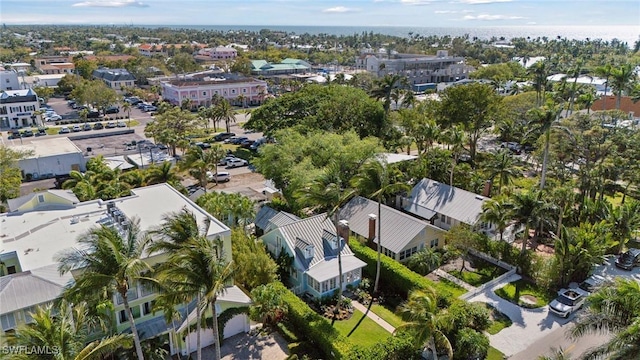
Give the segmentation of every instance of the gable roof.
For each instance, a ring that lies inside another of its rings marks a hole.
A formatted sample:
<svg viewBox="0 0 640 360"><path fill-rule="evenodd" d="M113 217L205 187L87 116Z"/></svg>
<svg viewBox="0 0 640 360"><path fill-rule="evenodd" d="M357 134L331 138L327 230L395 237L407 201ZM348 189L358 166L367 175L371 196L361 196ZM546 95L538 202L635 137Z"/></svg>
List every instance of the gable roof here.
<svg viewBox="0 0 640 360"><path fill-rule="evenodd" d="M375 221L381 221L380 228L384 247L398 254L402 250L418 235L428 227L441 230L425 221L416 218L410 215L382 204L380 218ZM349 222L349 226L350 230L359 235L367 238L369 234L369 214L378 214L378 203L374 201L358 196L349 201L340 211L341 217ZM378 238L376 235L374 242L378 243ZM378 228L376 223L376 233Z"/></svg>
<svg viewBox="0 0 640 360"><path fill-rule="evenodd" d="M10 212L17 211L19 210L21 206L31 201L32 199L41 194L46 193L53 195L65 203L69 205L73 205L79 203L79 200L73 192L69 190L61 190L52 189L41 192L32 193L13 199L7 200L8 206Z"/></svg>
<svg viewBox="0 0 640 360"><path fill-rule="evenodd" d="M268 206L261 207L256 216L255 225L262 230L267 232L276 227L280 227L291 223L300 220L300 218L292 214L285 212L276 210Z"/></svg>
<svg viewBox="0 0 640 360"><path fill-rule="evenodd" d="M109 81L119 81L136 80L134 76L125 69L98 69L93 71L92 75L97 78Z"/></svg>
<svg viewBox="0 0 640 360"><path fill-rule="evenodd" d="M28 271L1 277L0 278L0 314L10 313L20 309L26 308L51 301L58 297L63 292L63 286L32 274L31 271Z"/></svg>
<svg viewBox="0 0 640 360"><path fill-rule="evenodd" d="M488 199L477 194L426 178L424 178L419 183L414 186L408 199L409 203L403 207L405 210L422 217L426 219L430 219L437 214L441 214L470 225L474 225L477 221L478 217L482 212L482 204Z"/></svg>

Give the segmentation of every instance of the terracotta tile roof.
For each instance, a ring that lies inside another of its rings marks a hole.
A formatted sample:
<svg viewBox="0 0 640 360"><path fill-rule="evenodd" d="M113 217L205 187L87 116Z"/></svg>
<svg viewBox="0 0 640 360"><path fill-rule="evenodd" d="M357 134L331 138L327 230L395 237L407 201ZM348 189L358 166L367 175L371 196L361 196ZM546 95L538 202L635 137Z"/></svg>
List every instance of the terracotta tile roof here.
<svg viewBox="0 0 640 360"><path fill-rule="evenodd" d="M634 103L630 97L622 96L620 104L620 110L626 113L633 112L635 117L640 117L640 101ZM603 101L606 108L605 110L616 110L616 96L606 96L606 101L604 101L605 97L603 97L594 102L590 109L593 111L603 111Z"/></svg>

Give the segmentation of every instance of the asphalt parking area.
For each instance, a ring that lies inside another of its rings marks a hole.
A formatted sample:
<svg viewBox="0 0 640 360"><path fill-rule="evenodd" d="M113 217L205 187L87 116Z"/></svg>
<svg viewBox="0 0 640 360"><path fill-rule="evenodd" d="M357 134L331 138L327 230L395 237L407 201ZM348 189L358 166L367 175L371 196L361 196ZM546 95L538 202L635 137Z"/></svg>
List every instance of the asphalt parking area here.
<svg viewBox="0 0 640 360"><path fill-rule="evenodd" d="M140 150L135 146L128 146L124 144L131 144L134 140L137 143L144 139L139 135L134 133L130 134L118 135L100 137L77 140L72 140L87 156L96 156L100 155L107 156L114 156L138 153ZM80 132L76 135L84 135L84 132Z"/></svg>

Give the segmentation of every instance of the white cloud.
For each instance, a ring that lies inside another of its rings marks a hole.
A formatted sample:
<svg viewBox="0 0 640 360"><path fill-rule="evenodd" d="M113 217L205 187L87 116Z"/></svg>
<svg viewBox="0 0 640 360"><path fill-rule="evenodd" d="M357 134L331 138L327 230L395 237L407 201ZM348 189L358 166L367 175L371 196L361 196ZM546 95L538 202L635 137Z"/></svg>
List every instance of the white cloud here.
<svg viewBox="0 0 640 360"><path fill-rule="evenodd" d="M87 1L76 3L71 6L75 7L146 7L150 6L139 1L133 0L97 0L95 1Z"/></svg>
<svg viewBox="0 0 640 360"><path fill-rule="evenodd" d="M531 22L527 22L527 25L537 25L537 22L533 21L529 21Z"/></svg>
<svg viewBox="0 0 640 360"><path fill-rule="evenodd" d="M433 2L430 0L400 0L401 3L407 5L418 5L416 6L425 5L429 5Z"/></svg>
<svg viewBox="0 0 640 360"><path fill-rule="evenodd" d="M508 20L523 19L523 17L519 16L506 15L494 14L480 14L476 16L472 15L465 15L462 20L476 20L487 21L504 20Z"/></svg>
<svg viewBox="0 0 640 360"><path fill-rule="evenodd" d="M511 2L514 0L461 0L458 2L468 4L482 4L501 3Z"/></svg>
<svg viewBox="0 0 640 360"><path fill-rule="evenodd" d="M327 13L343 13L355 11L355 9L349 8L342 6L339 6L335 7L329 8L322 10L322 12Z"/></svg>

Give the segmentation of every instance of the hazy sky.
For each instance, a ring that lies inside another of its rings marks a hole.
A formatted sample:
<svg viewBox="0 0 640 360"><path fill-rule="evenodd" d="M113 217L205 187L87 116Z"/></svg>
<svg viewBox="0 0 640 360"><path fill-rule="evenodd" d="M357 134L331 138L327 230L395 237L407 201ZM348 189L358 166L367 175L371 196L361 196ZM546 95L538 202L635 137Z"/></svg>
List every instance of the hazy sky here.
<svg viewBox="0 0 640 360"><path fill-rule="evenodd" d="M638 25L640 30L640 0L98 0L0 0L0 22L7 24L112 24L157 25L314 25L337 26L420 26L453 27L535 25Z"/></svg>

